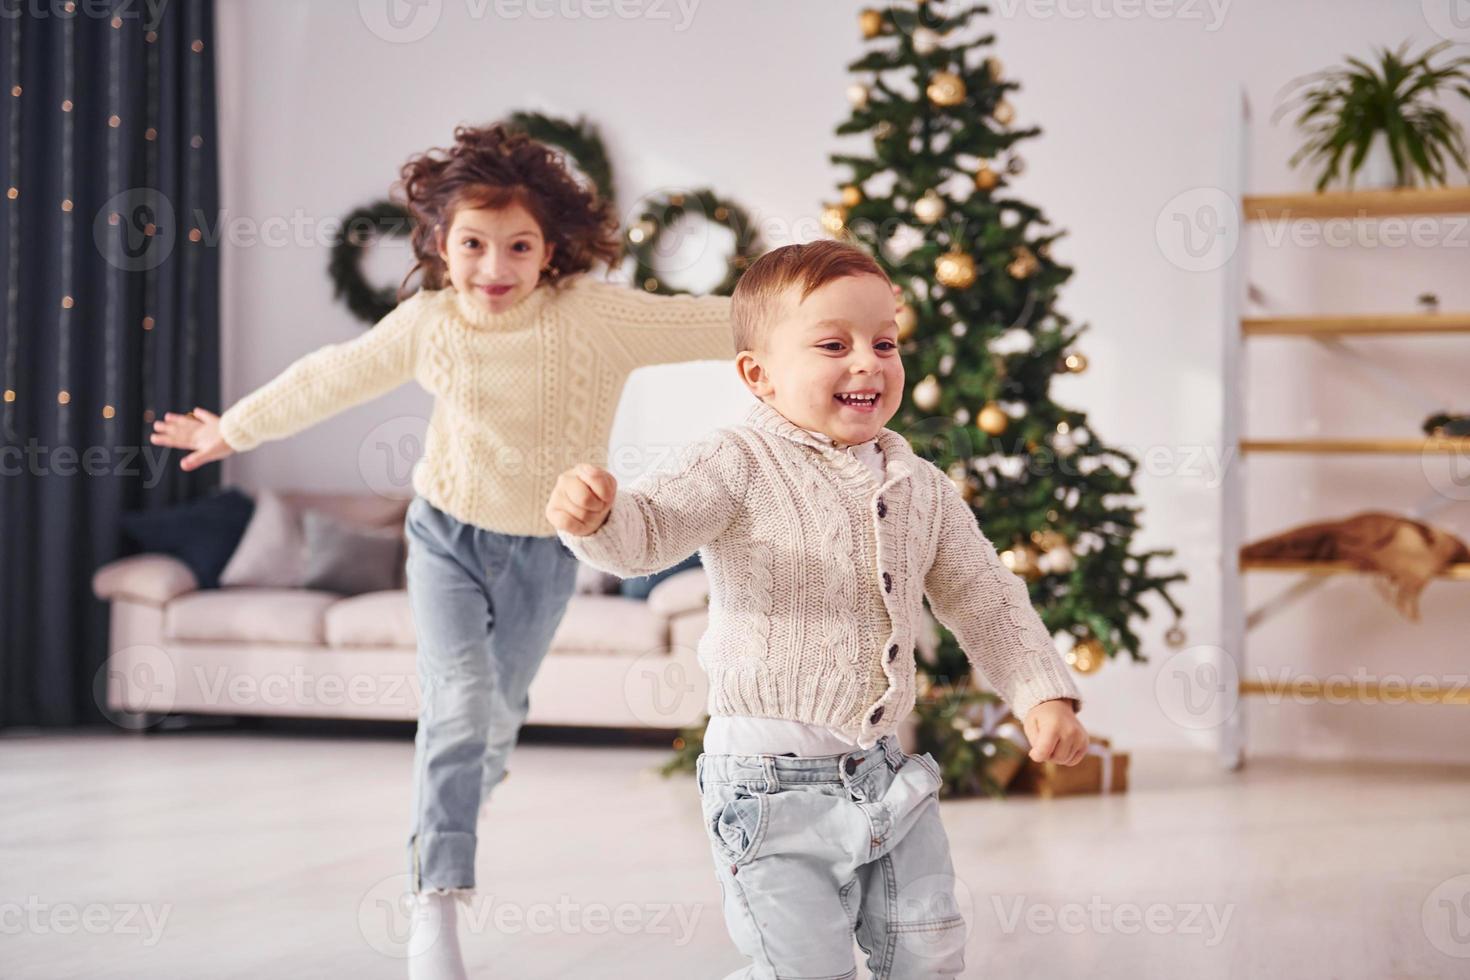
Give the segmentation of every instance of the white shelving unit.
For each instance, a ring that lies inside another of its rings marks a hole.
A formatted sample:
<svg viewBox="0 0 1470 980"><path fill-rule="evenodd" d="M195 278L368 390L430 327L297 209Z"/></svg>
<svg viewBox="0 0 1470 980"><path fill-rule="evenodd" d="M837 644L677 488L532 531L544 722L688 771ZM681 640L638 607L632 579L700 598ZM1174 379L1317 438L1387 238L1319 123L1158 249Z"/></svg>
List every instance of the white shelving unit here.
<svg viewBox="0 0 1470 980"><path fill-rule="evenodd" d="M1246 346L1255 337L1293 337L1322 346L1350 373L1422 400L1410 381L1375 362L1351 341L1470 333L1470 313L1430 313L1391 315L1323 315L1248 319L1243 315L1249 288L1248 226L1251 222L1337 218L1372 219L1413 215L1470 214L1470 187L1332 192L1261 196L1247 194L1249 105L1242 92L1238 114L1232 114L1231 146L1237 149L1228 174L1233 198L1242 202L1242 233L1225 271L1223 379L1223 442L1232 453L1222 488L1222 567L1221 583L1222 645L1234 661L1240 697L1236 708L1220 729L1219 758L1225 768L1235 770L1244 765L1249 697L1257 695L1321 694L1320 682L1301 680L1285 685L1248 678L1248 633L1267 619L1282 612L1335 576L1358 574L1344 563L1241 561L1240 550L1248 542L1245 499L1250 457L1260 454L1293 454L1307 459L1323 455L1360 454L1421 456L1427 453L1470 453L1470 439L1402 438L1248 438L1243 429L1248 393ZM1298 581L1258 609L1245 608L1244 577L1253 573L1291 574ZM1433 493L1417 503L1408 516L1426 520L1451 500ZM1426 693L1429 700L1470 705L1470 693L1445 687ZM1451 567L1444 578L1470 581L1470 564ZM1354 692L1359 702L1378 696L1377 686L1364 682Z"/></svg>

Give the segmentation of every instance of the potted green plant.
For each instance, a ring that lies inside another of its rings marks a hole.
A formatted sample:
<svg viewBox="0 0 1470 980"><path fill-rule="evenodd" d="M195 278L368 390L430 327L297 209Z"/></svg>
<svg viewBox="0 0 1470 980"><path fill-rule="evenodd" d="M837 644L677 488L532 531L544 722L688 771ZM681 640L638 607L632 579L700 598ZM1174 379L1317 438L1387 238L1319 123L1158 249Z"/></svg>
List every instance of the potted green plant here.
<svg viewBox="0 0 1470 980"><path fill-rule="evenodd" d="M1470 57L1460 56L1438 65L1433 62L1450 44L1446 40L1409 59L1407 42L1396 51L1379 48L1376 66L1349 56L1347 65L1294 79L1283 92L1283 103L1273 115L1273 123L1295 110L1295 122L1308 138L1289 161L1293 168L1305 160L1322 166L1315 190L1345 177L1348 186L1400 187L1447 183L1452 163L1469 175L1463 129L1436 102L1441 94L1458 94L1470 99Z"/></svg>

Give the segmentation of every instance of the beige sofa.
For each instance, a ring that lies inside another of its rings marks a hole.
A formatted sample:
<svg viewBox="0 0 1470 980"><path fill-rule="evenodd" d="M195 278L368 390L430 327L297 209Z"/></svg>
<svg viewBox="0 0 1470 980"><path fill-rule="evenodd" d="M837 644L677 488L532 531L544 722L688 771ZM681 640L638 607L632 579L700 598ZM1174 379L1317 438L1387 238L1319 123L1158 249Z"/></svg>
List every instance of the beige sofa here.
<svg viewBox="0 0 1470 980"><path fill-rule="evenodd" d="M99 704L121 726L147 728L169 714L319 717L411 720L417 717L419 700L412 615L399 569L396 589L348 597L313 590L230 587L200 591L189 567L165 554L141 554L111 562L95 572L94 594L111 603L109 660L96 685ZM703 715L707 686L694 654L707 621L708 584L703 568L688 569L659 582L646 601L595 590L599 579L609 579L584 566L579 585L530 692L529 724L676 729L696 722ZM319 510L343 521L366 527L401 527L407 501L333 494L287 493L281 496L294 507Z"/></svg>

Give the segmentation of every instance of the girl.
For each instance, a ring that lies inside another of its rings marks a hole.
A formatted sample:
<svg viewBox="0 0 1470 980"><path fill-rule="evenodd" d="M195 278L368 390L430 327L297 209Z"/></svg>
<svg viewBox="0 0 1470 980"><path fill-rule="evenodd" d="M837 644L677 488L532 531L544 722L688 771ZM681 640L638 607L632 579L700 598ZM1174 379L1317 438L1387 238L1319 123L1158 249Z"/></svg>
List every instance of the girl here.
<svg viewBox="0 0 1470 980"><path fill-rule="evenodd" d="M496 126L456 129L454 146L414 156L401 170L400 194L418 221L412 240L419 271L423 285L362 337L311 352L219 416L200 408L156 422L152 443L192 450L181 463L185 471L291 434L413 379L436 396L423 455L413 470L414 495L405 518L408 589L416 631L421 703L415 742L408 862L414 898L410 977L463 977L451 897L468 898L475 884L476 824L482 801L505 774L505 762L528 710L527 692L573 592L577 563L543 513L558 474L580 460L604 457L620 393L630 372L642 365L734 357L727 297L659 297L602 282L586 274L596 262L612 263L619 254L616 220L609 204L578 184L554 151L518 133Z"/></svg>

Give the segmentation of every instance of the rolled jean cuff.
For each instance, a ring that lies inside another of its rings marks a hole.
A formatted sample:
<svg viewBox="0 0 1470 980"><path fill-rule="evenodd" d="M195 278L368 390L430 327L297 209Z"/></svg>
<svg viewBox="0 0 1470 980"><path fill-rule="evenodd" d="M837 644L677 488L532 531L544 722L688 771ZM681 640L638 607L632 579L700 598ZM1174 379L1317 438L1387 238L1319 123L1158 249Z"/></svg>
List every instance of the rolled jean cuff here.
<svg viewBox="0 0 1470 980"><path fill-rule="evenodd" d="M429 891L463 891L475 888L474 869L476 834L462 832L426 832L411 838L409 845L410 866L413 870L413 892L418 893Z"/></svg>

